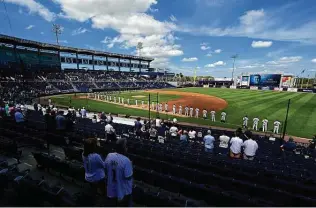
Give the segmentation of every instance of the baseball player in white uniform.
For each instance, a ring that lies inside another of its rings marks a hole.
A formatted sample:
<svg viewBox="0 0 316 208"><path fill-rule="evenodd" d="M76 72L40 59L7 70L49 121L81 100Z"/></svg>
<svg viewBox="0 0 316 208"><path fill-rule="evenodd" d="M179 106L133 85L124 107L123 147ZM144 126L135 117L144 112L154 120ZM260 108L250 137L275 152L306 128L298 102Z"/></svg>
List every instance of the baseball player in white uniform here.
<svg viewBox="0 0 316 208"><path fill-rule="evenodd" d="M207 110L205 108L203 111L203 118L206 119L207 119Z"/></svg>
<svg viewBox="0 0 316 208"><path fill-rule="evenodd" d="M109 101L111 102L112 101L112 97L110 95L109 97Z"/></svg>
<svg viewBox="0 0 316 208"><path fill-rule="evenodd" d="M253 121L253 130L254 130L258 131L258 128L259 118L254 118Z"/></svg>
<svg viewBox="0 0 316 208"><path fill-rule="evenodd" d="M193 107L190 107L190 117L193 117L193 111L194 111Z"/></svg>
<svg viewBox="0 0 316 208"><path fill-rule="evenodd" d="M268 121L269 120L265 119L263 120L262 121L262 131L265 132L268 130Z"/></svg>
<svg viewBox="0 0 316 208"><path fill-rule="evenodd" d="M196 108L195 111L195 117L198 118L199 116L199 108Z"/></svg>
<svg viewBox="0 0 316 208"><path fill-rule="evenodd" d="M221 122L225 122L226 120L226 115L227 115L225 111L224 110L221 114Z"/></svg>
<svg viewBox="0 0 316 208"><path fill-rule="evenodd" d="M151 109L154 110L155 108L155 103L153 101L151 104Z"/></svg>
<svg viewBox="0 0 316 208"><path fill-rule="evenodd" d="M168 112L168 105L169 104L165 103L165 112Z"/></svg>
<svg viewBox="0 0 316 208"><path fill-rule="evenodd" d="M137 107L138 105L138 100L136 98L135 103Z"/></svg>
<svg viewBox="0 0 316 208"><path fill-rule="evenodd" d="M159 111L163 111L163 106L161 102L159 105Z"/></svg>
<svg viewBox="0 0 316 208"><path fill-rule="evenodd" d="M274 123L274 128L273 133L275 134L279 134L279 128L281 124L281 121L280 123L277 119Z"/></svg>
<svg viewBox="0 0 316 208"><path fill-rule="evenodd" d="M211 113L211 121L214 122L215 122L215 115L217 113L213 110L209 113Z"/></svg>
<svg viewBox="0 0 316 208"><path fill-rule="evenodd" d="M248 122L249 118L248 119L247 115L243 117L243 127L247 127L248 126Z"/></svg>
<svg viewBox="0 0 316 208"><path fill-rule="evenodd" d="M124 98L122 98L121 102L122 100L122 104L124 104Z"/></svg>
<svg viewBox="0 0 316 208"><path fill-rule="evenodd" d="M116 97L114 97L114 103L116 103Z"/></svg>
<svg viewBox="0 0 316 208"><path fill-rule="evenodd" d="M179 108L179 113L178 111L179 115L182 115L182 105L180 105Z"/></svg>
<svg viewBox="0 0 316 208"><path fill-rule="evenodd" d="M173 114L176 114L176 106L177 105L173 104Z"/></svg>
<svg viewBox="0 0 316 208"><path fill-rule="evenodd" d="M118 103L122 102L121 101L121 97L118 97Z"/></svg>
<svg viewBox="0 0 316 208"><path fill-rule="evenodd" d="M185 108L185 116L189 116L189 107L187 105Z"/></svg>
<svg viewBox="0 0 316 208"><path fill-rule="evenodd" d="M130 99L128 97L127 102L127 104L130 105Z"/></svg>

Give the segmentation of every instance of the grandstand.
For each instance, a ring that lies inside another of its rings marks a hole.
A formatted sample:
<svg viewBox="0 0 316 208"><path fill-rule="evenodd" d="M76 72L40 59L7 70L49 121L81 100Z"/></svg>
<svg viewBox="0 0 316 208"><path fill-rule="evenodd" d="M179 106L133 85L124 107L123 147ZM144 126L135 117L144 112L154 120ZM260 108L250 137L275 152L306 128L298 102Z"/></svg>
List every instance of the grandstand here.
<svg viewBox="0 0 316 208"><path fill-rule="evenodd" d="M187 207L208 206L316 206L315 187L316 181L315 170L315 141L308 143L296 143L296 148L292 151L282 151L280 147L286 142L280 138L265 134L253 134L252 139L258 144L259 148L251 160L231 158L228 153L231 146L228 140L226 149L221 146L221 137L225 136L229 138L238 137L243 140L248 140L248 131L214 128L209 132L210 128L185 124L169 120L163 122L156 118L148 123L142 120L139 130L133 118L114 117L114 124L111 117L103 113L91 112L86 115L85 106L78 110L55 105L45 97L45 103L39 106L35 99L55 94L72 93L103 92L114 92L154 89L176 88L163 73L149 71L151 58L101 52L42 43L1 35L0 80L0 201L1 206L112 206L110 199L96 192L95 184L85 180L85 168L82 157L84 149L83 139L94 138L98 141L96 152L104 160L108 154L115 151L116 141L123 138L127 140L128 151L125 155L132 161L133 169L132 199L135 206L183 206ZM220 87L229 88L234 82L230 80L210 80L198 80L197 86ZM104 128L109 123L115 130L115 141L109 140L109 134ZM207 151L206 135L216 138L211 152ZM62 68L63 63L76 65L74 68ZM81 64L90 65L92 70L81 69ZM62 56L61 53L74 53L75 57ZM94 70L96 65L105 67L105 70ZM22 119L16 116L21 110L23 114ZM163 137L156 132L163 128ZM186 131L191 132L190 138L186 138ZM176 135L170 130L177 128ZM82 53L90 58L81 58ZM247 87L251 87L247 78ZM59 123L60 116L64 122ZM139 72L133 72L134 67ZM123 67L130 70L123 71Z"/></svg>

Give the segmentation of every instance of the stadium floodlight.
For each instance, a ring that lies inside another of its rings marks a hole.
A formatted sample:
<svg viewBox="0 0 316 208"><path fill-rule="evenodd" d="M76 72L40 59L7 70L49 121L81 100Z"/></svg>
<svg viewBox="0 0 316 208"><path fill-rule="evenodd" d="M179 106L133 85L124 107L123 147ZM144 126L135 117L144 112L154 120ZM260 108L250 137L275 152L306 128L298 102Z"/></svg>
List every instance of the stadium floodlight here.
<svg viewBox="0 0 316 208"><path fill-rule="evenodd" d="M139 58L141 55L141 51L143 48L143 43L142 42L138 42L137 47L136 46L138 53Z"/></svg>
<svg viewBox="0 0 316 208"><path fill-rule="evenodd" d="M58 36L61 34L63 29L61 25L55 24L53 24L52 32L56 35L56 39L58 46L59 44L59 40Z"/></svg>
<svg viewBox="0 0 316 208"><path fill-rule="evenodd" d="M238 54L236 54L230 57L233 59L233 64L232 77L233 85L235 85L234 82L234 77L235 63L235 59L238 58Z"/></svg>

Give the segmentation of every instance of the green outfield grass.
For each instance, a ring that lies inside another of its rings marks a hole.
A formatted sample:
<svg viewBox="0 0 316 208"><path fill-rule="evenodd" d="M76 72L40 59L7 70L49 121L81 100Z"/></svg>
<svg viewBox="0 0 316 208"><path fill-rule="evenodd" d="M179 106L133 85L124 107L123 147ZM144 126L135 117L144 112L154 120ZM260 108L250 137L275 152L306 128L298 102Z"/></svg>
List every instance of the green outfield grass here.
<svg viewBox="0 0 316 208"><path fill-rule="evenodd" d="M242 117L247 114L250 119L250 125L252 125L252 118L257 117L261 120L266 117L269 121L268 129L272 130L274 120L279 120L284 123L288 100L291 99L287 132L290 135L311 138L316 132L316 95L311 93L300 93L269 91L243 90L212 88L184 88L182 89L174 89L180 91L193 92L215 96L224 99L228 102L228 106L225 110L227 113L227 123L223 124L219 122L210 122L210 120L197 119L193 118L178 118L179 121L232 128L236 128L242 125ZM85 106L92 111L101 111L139 116L148 116L148 110L143 110L131 109L113 104L83 99L76 99L71 101L71 105L77 108ZM52 100L56 103L67 106L69 105L71 96L67 95L53 97ZM123 97L133 99L132 96L139 95L148 96L148 93L142 92L137 92L133 93L125 93L120 95ZM168 100L177 98L177 95L159 95L159 101L162 102ZM167 119L167 115L161 114L160 117ZM136 98L139 100L147 100L147 98ZM152 112L151 116L156 116L156 112ZM219 120L220 116L217 112L217 120ZM156 94L152 95L155 100ZM259 126L261 127L261 121Z"/></svg>

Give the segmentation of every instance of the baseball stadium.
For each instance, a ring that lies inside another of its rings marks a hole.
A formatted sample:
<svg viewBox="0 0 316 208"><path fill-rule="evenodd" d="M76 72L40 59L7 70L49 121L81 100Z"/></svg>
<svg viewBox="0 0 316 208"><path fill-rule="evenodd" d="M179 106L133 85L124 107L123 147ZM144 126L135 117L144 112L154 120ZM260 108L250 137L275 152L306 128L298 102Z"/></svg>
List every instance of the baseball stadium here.
<svg viewBox="0 0 316 208"><path fill-rule="evenodd" d="M111 52L114 43L118 43L124 36L113 38L106 37L101 43L108 44L108 50L65 44L59 39L64 30L61 25L53 24L53 34L56 38L56 44L36 37L0 34L0 205L6 207L22 206L27 207L95 207L164 207L255 206L300 206L312 207L316 205L316 78L304 77L305 68L298 75L282 72L239 73L235 66L236 55L232 56L232 77L213 77L212 72L207 76L196 75L197 67L190 68L191 76L172 69L155 67L155 60L161 60L160 56L142 55L143 43L137 40L136 52L126 53ZM38 1L15 1L3 0L4 12L13 35L7 4L17 4L22 7L31 3L30 13L40 10L39 14L49 19L49 14ZM202 51L213 50L206 42L199 45ZM80 27L72 36L91 32ZM206 57L218 55L222 50L216 49ZM216 62L209 67L225 66L225 62ZM69 16L61 13L56 16L72 21ZM260 48L273 45L259 41ZM84 24L90 21L99 16L95 13ZM177 40L171 35L163 41ZM241 22L251 23L242 16ZM31 24L26 30L31 30L36 26ZM127 45L122 44L120 49L127 49ZM182 60L199 60L195 57ZM259 48L253 41L252 48ZM83 25L85 17L79 17ZM173 15L172 22L178 22ZM176 51L180 46L172 46ZM281 61L290 61L287 57ZM102 6L104 1L97 1Z"/></svg>

